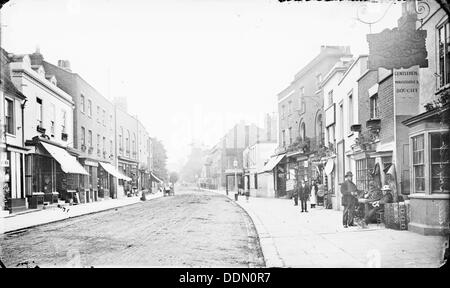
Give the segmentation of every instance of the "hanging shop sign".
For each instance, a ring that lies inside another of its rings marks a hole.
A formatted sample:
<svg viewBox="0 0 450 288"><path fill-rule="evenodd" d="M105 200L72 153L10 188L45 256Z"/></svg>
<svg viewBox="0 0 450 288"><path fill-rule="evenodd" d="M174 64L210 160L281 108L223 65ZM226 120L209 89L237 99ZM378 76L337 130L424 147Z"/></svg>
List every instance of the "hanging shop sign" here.
<svg viewBox="0 0 450 288"><path fill-rule="evenodd" d="M404 68L406 69L416 65L422 68L428 67L427 52L425 44L425 40L427 35L427 30L416 30L415 25L415 19L412 18L407 20L409 22L400 28L388 29L383 30L381 33L367 35L367 40L369 43L369 58L368 63L369 69L373 69L375 70L381 67L387 69L397 69Z"/></svg>

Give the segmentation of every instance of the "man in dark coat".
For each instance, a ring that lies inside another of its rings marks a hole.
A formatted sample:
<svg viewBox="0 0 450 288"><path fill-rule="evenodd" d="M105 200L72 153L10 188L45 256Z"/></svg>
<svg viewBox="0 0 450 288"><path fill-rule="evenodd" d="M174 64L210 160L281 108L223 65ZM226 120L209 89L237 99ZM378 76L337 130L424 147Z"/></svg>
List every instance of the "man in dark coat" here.
<svg viewBox="0 0 450 288"><path fill-rule="evenodd" d="M385 186L381 189L382 193L382 196L377 198L370 202L372 206L372 207L365 216L363 223L362 221L362 226L363 228L367 227L367 225L376 213L376 212L384 209L384 204L393 202L393 197L391 191L391 189L389 185L383 185Z"/></svg>
<svg viewBox="0 0 450 288"><path fill-rule="evenodd" d="M299 190L299 185L296 185L296 188L295 186L293 192L294 206L298 206Z"/></svg>
<svg viewBox="0 0 450 288"><path fill-rule="evenodd" d="M343 225L345 229L349 226L355 226L353 222L355 206L357 202L357 198L355 197L357 194L357 189L356 185L352 182L352 178L353 174L350 171L345 174L345 181L341 185L342 205L344 206L343 217Z"/></svg>
<svg viewBox="0 0 450 288"><path fill-rule="evenodd" d="M298 192L299 190L299 195L301 202L301 212L308 212L307 209L307 201L309 197L310 192L310 188L309 187L305 182L304 180L301 180L301 184L299 187Z"/></svg>

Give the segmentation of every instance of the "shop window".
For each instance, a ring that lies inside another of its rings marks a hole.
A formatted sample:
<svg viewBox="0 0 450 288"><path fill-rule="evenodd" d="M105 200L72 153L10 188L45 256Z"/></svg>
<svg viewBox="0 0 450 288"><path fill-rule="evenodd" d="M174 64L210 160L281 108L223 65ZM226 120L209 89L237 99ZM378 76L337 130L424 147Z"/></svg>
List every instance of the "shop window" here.
<svg viewBox="0 0 450 288"><path fill-rule="evenodd" d="M4 167L4 175L3 192L5 195L6 200L13 198L11 192L12 187L11 186L11 176L12 178L11 171L11 152L7 151L6 154L6 158L9 164L8 166Z"/></svg>
<svg viewBox="0 0 450 288"><path fill-rule="evenodd" d="M431 147L431 189L432 193L436 193L449 192L450 190L449 180L450 176L449 148L450 141L450 133L430 133Z"/></svg>
<svg viewBox="0 0 450 288"><path fill-rule="evenodd" d="M33 166L33 171L32 176L33 174L32 192L38 192L49 193L54 191L54 182L53 180L54 176L53 159L49 157L40 155L35 155Z"/></svg>
<svg viewBox="0 0 450 288"><path fill-rule="evenodd" d="M15 135L14 122L14 101L9 99L5 98L5 122L6 128L5 126L6 133L10 134Z"/></svg>
<svg viewBox="0 0 450 288"><path fill-rule="evenodd" d="M424 160L424 135L420 135L418 136L412 137L413 151L413 177L415 192L421 192L421 193L425 192L425 177L424 173L425 169Z"/></svg>
<svg viewBox="0 0 450 288"><path fill-rule="evenodd" d="M364 191L368 191L369 187L369 183L371 179L370 172L373 169L375 165L375 158L364 158L366 159L361 159L356 161L356 185L358 190Z"/></svg>
<svg viewBox="0 0 450 288"><path fill-rule="evenodd" d="M33 191L32 184L33 186L33 155L26 155L25 158L25 191L26 195L31 195Z"/></svg>

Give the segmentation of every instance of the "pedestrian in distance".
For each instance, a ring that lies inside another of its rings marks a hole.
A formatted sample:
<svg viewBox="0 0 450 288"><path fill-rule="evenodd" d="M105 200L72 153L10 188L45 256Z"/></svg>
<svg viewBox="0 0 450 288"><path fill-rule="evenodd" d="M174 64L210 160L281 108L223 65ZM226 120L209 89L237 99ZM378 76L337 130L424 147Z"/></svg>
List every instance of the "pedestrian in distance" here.
<svg viewBox="0 0 450 288"><path fill-rule="evenodd" d="M299 195L301 202L301 212L308 212L307 209L307 202L309 198L310 194L310 189L308 185L306 184L305 180L301 180L301 184L299 188Z"/></svg>
<svg viewBox="0 0 450 288"><path fill-rule="evenodd" d="M310 202L311 208L315 208L315 207L317 203L317 196L318 188L315 180L312 181L310 197Z"/></svg>
<svg viewBox="0 0 450 288"><path fill-rule="evenodd" d="M299 185L296 185L296 187L294 187L293 197L294 201L294 206L298 206L299 190Z"/></svg>
<svg viewBox="0 0 450 288"><path fill-rule="evenodd" d="M349 226L355 226L353 221L354 219L354 212L357 201L356 194L357 196L357 187L352 181L353 174L350 171L345 174L345 181L341 185L342 205L344 206L343 217L343 225L345 229Z"/></svg>

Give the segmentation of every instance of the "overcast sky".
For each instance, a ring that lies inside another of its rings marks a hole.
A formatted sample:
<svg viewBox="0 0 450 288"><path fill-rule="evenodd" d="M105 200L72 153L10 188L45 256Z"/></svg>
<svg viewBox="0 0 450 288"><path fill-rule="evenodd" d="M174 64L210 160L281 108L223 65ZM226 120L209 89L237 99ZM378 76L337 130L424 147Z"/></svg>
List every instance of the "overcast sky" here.
<svg viewBox="0 0 450 288"><path fill-rule="evenodd" d="M354 55L369 53L366 38L370 27L355 20L358 8L365 21L377 21L389 7L384 18L370 28L374 34L395 26L401 14L401 2L364 3L356 2L280 2L273 0L162 0L158 1L146 0L123 1L105 0L12 0L2 8L2 45L9 53L33 53L37 45L47 61L57 64L58 59L69 59L73 71L79 74L106 97L127 96L129 112L141 120L151 135L162 140L168 151L170 169L175 169L184 162L190 150L189 144L193 141L209 146L214 145L226 131L241 119L261 125L265 113L276 112L276 95L288 85L299 70L320 52L320 45L349 45Z"/></svg>

